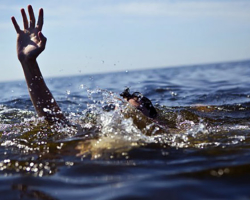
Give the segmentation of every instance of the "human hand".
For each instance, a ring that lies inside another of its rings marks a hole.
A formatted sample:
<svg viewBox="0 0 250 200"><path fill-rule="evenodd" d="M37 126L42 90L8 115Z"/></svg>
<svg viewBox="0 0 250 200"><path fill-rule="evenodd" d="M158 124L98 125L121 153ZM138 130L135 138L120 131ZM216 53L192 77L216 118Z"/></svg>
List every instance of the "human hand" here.
<svg viewBox="0 0 250 200"><path fill-rule="evenodd" d="M24 30L21 30L17 22L16 21L15 17L11 18L12 22L17 33L17 55L20 62L27 60L35 60L39 55L45 48L46 42L47 40L45 36L41 33L43 24L43 9L40 9L39 12L38 21L36 26L35 27L35 22L36 22L32 6L30 4L28 7L28 11L30 19L30 23L28 23L28 20L24 9L22 7L21 11L22 17L23 18Z"/></svg>

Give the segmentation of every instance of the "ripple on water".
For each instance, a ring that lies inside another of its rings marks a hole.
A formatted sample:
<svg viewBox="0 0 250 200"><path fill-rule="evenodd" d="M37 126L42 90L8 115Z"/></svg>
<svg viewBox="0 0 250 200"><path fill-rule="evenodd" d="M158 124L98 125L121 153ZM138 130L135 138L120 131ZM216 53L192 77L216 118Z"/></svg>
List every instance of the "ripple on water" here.
<svg viewBox="0 0 250 200"><path fill-rule="evenodd" d="M63 109L72 126L51 126L36 117L28 96L5 96L1 98L0 115L0 175L0 195L10 199L24 198L59 199L80 198L101 199L161 199L166 197L178 199L197 199L210 198L237 199L249 197L249 181L250 137L249 114L250 106L248 97L250 93L247 74L249 70L245 63L243 67L235 66L228 67L217 65L211 66L195 67L191 70L187 68L154 70L135 73L101 75L88 77L63 78L63 82L56 79L49 81L50 87L54 90L60 105ZM160 113L157 120L148 119L139 112L125 104L119 98L119 93L126 86L132 86L134 91L139 91L145 94L157 104L156 109ZM96 89L96 85L103 86L105 82L110 90ZM20 94L26 94L27 90L23 85L23 90L15 85L15 90L21 90ZM230 76L224 76L226 72L230 72Z"/></svg>

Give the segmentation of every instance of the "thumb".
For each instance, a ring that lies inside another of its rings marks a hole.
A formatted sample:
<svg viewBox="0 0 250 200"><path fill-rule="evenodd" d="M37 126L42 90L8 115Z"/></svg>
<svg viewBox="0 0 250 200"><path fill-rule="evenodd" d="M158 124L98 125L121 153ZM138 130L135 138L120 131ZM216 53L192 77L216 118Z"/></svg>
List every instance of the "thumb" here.
<svg viewBox="0 0 250 200"><path fill-rule="evenodd" d="M41 47L45 48L46 43L47 39L42 33L40 30L38 33L38 36L40 40Z"/></svg>

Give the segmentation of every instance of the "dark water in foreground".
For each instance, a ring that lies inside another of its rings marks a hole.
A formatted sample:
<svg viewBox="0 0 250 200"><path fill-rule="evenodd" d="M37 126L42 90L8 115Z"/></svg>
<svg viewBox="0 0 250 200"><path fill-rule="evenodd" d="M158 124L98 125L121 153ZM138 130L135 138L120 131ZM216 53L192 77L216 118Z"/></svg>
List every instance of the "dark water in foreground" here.
<svg viewBox="0 0 250 200"><path fill-rule="evenodd" d="M96 199L100 200L113 199L243 199L250 199L250 78L250 61L243 62L197 66L182 68L148 70L133 72L51 79L47 80L47 84L70 121L81 126L79 131L74 127L50 127L44 122L36 117L24 82L16 82L0 83L1 92L0 107L0 199L37 199L42 200L65 199ZM160 114L158 123L146 118L117 99L120 93L128 85L132 91L139 91L152 100ZM103 106L114 103L119 109L110 112L104 111Z"/></svg>

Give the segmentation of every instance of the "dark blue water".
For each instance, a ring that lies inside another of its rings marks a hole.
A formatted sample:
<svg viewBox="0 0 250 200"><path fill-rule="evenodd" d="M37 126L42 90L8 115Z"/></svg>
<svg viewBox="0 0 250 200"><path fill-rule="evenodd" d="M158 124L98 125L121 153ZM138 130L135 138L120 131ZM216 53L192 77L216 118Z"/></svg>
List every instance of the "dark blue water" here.
<svg viewBox="0 0 250 200"><path fill-rule="evenodd" d="M24 81L0 83L1 96L0 105L0 199L40 199L44 200L59 199L96 199L100 200L117 199L250 199L250 193L250 82L250 61L239 62L138 71L70 77L46 79L48 85L68 119L77 126L65 127L52 127L36 116ZM145 117L138 111L131 108L119 100L119 93L129 86L131 91L139 91L152 100L159 114L158 119L154 121ZM116 105L116 110L106 111L103 107L110 104Z"/></svg>

